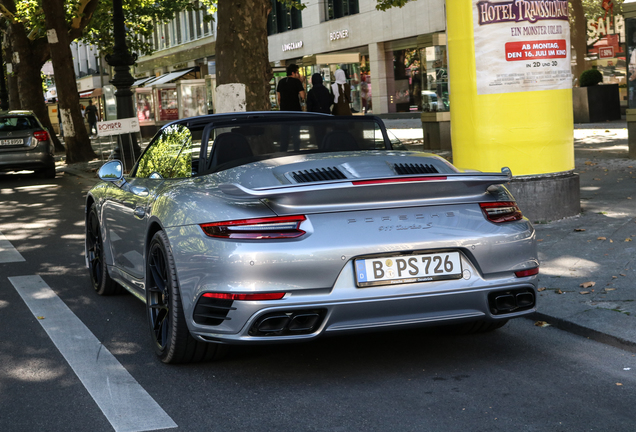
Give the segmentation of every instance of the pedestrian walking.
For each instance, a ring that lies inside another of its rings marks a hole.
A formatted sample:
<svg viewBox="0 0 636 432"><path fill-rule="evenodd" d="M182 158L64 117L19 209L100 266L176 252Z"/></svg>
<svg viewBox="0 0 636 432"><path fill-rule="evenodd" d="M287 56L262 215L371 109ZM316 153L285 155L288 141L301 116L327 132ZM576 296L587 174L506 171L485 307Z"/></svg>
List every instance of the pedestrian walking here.
<svg viewBox="0 0 636 432"><path fill-rule="evenodd" d="M338 69L335 73L335 83L331 85L334 104L332 114L337 115L352 115L350 106L351 100L351 94L350 85L346 83L346 76L344 70Z"/></svg>
<svg viewBox="0 0 636 432"><path fill-rule="evenodd" d="M307 94L307 111L329 114L331 113L330 108L333 103L329 90L323 85L323 79L320 73L314 73L311 78L312 87Z"/></svg>
<svg viewBox="0 0 636 432"><path fill-rule="evenodd" d="M85 115L89 125L89 135L93 136L93 129L94 131L94 135L97 135L97 126L96 124L98 120L98 111L96 106L94 105L92 100L89 100L89 104L85 110Z"/></svg>
<svg viewBox="0 0 636 432"><path fill-rule="evenodd" d="M277 89L277 101L281 111L301 111L301 100L305 100L305 92L299 71L299 67L295 64L291 64L287 66L286 71L287 76L279 81Z"/></svg>

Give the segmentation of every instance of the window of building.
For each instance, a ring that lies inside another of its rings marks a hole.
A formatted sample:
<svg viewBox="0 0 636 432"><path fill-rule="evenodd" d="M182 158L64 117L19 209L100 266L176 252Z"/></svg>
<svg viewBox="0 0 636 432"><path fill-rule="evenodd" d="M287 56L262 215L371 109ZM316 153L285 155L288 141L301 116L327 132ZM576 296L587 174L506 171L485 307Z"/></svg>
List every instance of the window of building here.
<svg viewBox="0 0 636 432"><path fill-rule="evenodd" d="M163 36L165 43L165 47L168 48L171 46L170 33L170 27L168 23L167 23L162 26L163 28Z"/></svg>
<svg viewBox="0 0 636 432"><path fill-rule="evenodd" d="M268 17L268 35L271 35L285 32L291 30L302 28L302 15L300 10L286 5L276 0L271 0L272 4L272 9Z"/></svg>
<svg viewBox="0 0 636 432"><path fill-rule="evenodd" d="M190 9L187 13L187 17L189 33L189 38L187 39L191 41L196 39L195 28L195 21L194 14L195 12L191 10Z"/></svg>
<svg viewBox="0 0 636 432"><path fill-rule="evenodd" d="M326 14L326 19L331 20L355 14L359 13L359 9L358 0L325 0Z"/></svg>
<svg viewBox="0 0 636 432"><path fill-rule="evenodd" d="M207 10L204 10L203 13L203 30L205 35L211 35L212 33L212 29L211 22L205 19L209 14Z"/></svg>
<svg viewBox="0 0 636 432"><path fill-rule="evenodd" d="M196 22L195 26L196 30L196 37L197 39L202 37L203 36L202 31L202 19L201 15L202 15L201 11L195 11L195 16Z"/></svg>
<svg viewBox="0 0 636 432"><path fill-rule="evenodd" d="M181 17L182 13L178 13L173 22L174 25L173 28L175 36L175 41L177 45L181 44L183 41L182 36Z"/></svg>

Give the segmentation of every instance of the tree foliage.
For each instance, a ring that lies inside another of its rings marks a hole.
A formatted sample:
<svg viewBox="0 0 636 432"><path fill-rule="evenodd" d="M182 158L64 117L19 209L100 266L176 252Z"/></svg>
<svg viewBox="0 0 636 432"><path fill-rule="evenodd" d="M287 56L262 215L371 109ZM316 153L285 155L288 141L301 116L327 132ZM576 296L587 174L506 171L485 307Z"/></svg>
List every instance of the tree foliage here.
<svg viewBox="0 0 636 432"><path fill-rule="evenodd" d="M376 10L377 9L378 10L385 11L391 8L396 7L402 8L404 6L410 1L416 1L414 0L377 0Z"/></svg>

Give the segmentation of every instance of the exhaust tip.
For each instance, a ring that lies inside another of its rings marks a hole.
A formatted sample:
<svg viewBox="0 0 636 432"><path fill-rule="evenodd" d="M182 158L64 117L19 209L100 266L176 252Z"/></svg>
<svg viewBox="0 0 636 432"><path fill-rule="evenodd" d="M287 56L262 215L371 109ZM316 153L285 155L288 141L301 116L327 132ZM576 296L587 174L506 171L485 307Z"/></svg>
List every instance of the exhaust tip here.
<svg viewBox="0 0 636 432"><path fill-rule="evenodd" d="M320 326L327 313L327 309L315 309L313 310L296 310L277 312L263 315L256 320L248 332L252 336L279 336L309 334L315 332Z"/></svg>
<svg viewBox="0 0 636 432"><path fill-rule="evenodd" d="M535 306L536 300L534 290L530 288L524 288L520 289L491 292L488 297L489 307L493 315L497 315L523 311L526 310L531 309Z"/></svg>

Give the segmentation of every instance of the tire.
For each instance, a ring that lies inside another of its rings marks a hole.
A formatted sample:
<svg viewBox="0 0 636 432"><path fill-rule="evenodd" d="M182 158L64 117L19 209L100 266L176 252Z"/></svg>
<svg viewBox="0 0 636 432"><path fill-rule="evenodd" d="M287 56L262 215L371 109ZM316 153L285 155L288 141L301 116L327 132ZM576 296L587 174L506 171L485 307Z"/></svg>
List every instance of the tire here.
<svg viewBox="0 0 636 432"><path fill-rule="evenodd" d="M485 333L493 331L498 329L504 326L508 321L507 319L491 322L478 320L455 325L446 326L445 329L449 332L453 334L464 335L472 334Z"/></svg>
<svg viewBox="0 0 636 432"><path fill-rule="evenodd" d="M163 231L159 231L153 237L150 243L147 257L146 270L146 308L151 338L156 354L162 362L171 364L182 363L189 363L215 360L221 358L226 352L228 348L224 345L204 342L195 340L188 330L179 290L174 260L167 237Z"/></svg>
<svg viewBox="0 0 636 432"><path fill-rule="evenodd" d="M86 248L88 256L89 273L92 285L97 294L105 296L119 294L123 291L123 288L110 277L104 258L104 250L100 224L98 216L96 204L93 204L90 209L86 225Z"/></svg>

